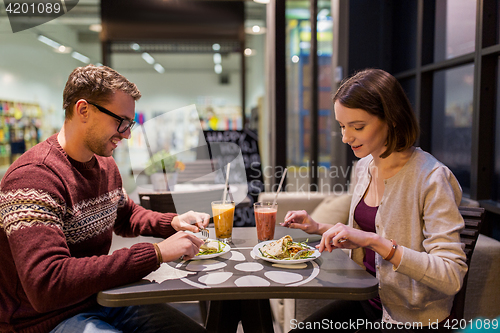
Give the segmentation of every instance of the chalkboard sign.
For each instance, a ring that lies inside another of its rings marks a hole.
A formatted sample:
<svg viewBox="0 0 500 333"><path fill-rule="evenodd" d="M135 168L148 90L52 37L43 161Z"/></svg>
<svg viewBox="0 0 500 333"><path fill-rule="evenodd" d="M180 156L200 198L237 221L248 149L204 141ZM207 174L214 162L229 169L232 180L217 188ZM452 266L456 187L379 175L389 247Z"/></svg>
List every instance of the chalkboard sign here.
<svg viewBox="0 0 500 333"><path fill-rule="evenodd" d="M248 188L248 197L251 203L248 207L239 207L235 208L234 226L255 226L255 221L253 207L253 203L257 202L260 192L264 190L264 186L261 165L261 160L258 145L258 138L256 133L248 129L240 131L204 131L205 139L209 148L210 158L218 161L218 166L225 170L227 163L231 162L230 175L229 180L230 184L240 184L246 181ZM220 173L224 176L225 172Z"/></svg>

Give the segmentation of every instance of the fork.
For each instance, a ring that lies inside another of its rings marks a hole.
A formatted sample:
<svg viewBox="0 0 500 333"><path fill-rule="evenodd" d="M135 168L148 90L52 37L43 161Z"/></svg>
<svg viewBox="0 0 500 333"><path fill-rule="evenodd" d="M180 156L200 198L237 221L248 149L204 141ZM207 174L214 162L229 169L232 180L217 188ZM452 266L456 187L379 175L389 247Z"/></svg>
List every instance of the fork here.
<svg viewBox="0 0 500 333"><path fill-rule="evenodd" d="M199 228L202 236L208 239L209 235L209 230L203 227L204 228Z"/></svg>
<svg viewBox="0 0 500 333"><path fill-rule="evenodd" d="M291 258L294 260L300 258L300 255L306 252L311 251L310 249L303 249L299 251Z"/></svg>
<svg viewBox="0 0 500 333"><path fill-rule="evenodd" d="M209 238L209 230L204 227L202 227L198 226L199 230L199 231L201 234L201 236L207 239ZM191 224L196 224L196 222L191 222Z"/></svg>

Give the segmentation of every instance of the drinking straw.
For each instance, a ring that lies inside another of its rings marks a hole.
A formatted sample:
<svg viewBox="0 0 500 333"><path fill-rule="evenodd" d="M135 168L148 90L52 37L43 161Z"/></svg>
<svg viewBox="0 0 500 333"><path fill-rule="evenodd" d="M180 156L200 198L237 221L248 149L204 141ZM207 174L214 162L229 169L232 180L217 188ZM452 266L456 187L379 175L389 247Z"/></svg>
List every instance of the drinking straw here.
<svg viewBox="0 0 500 333"><path fill-rule="evenodd" d="M228 184L229 180L230 164L231 163L228 163L227 168L226 174L226 178L224 190L223 194L222 203L225 204L225 200L226 200Z"/></svg>
<svg viewBox="0 0 500 333"><path fill-rule="evenodd" d="M284 181L287 171L287 168L285 168L283 175L280 182L279 187L277 191L276 195L273 202L272 208L274 209L274 208L276 204L278 195L281 189L283 181Z"/></svg>

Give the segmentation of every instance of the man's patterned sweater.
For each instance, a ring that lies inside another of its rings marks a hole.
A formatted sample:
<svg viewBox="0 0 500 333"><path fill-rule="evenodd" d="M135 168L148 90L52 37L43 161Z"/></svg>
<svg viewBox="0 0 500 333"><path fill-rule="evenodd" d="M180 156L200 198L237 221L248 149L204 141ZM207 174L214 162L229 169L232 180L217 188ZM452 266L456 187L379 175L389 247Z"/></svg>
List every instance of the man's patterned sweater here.
<svg viewBox="0 0 500 333"><path fill-rule="evenodd" d="M167 237L175 232L170 223L175 214L161 214L147 210L133 203L123 190L121 177L113 158L95 156L89 162L81 163L70 158L58 143L56 133L45 141L37 145L24 154L9 168L0 185L0 332L48 332L63 320L80 312L95 304L95 294L102 290L137 281L157 268L157 258L153 245L148 243L139 243L128 249L122 249L109 254L113 232L123 236L151 235Z"/></svg>

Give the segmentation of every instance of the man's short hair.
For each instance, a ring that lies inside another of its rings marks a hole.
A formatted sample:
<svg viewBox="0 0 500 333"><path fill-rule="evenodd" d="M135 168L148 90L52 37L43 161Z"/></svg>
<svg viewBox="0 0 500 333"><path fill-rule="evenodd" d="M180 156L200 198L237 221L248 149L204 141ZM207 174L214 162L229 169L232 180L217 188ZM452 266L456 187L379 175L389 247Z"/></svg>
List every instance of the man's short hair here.
<svg viewBox="0 0 500 333"><path fill-rule="evenodd" d="M142 96L136 85L114 70L106 66L100 66L88 65L84 67L78 67L70 74L63 93L63 107L65 111L65 115L66 119L70 119L73 114L73 105L80 99L84 99L96 103L108 102L116 91L121 91L129 95L136 101Z"/></svg>

